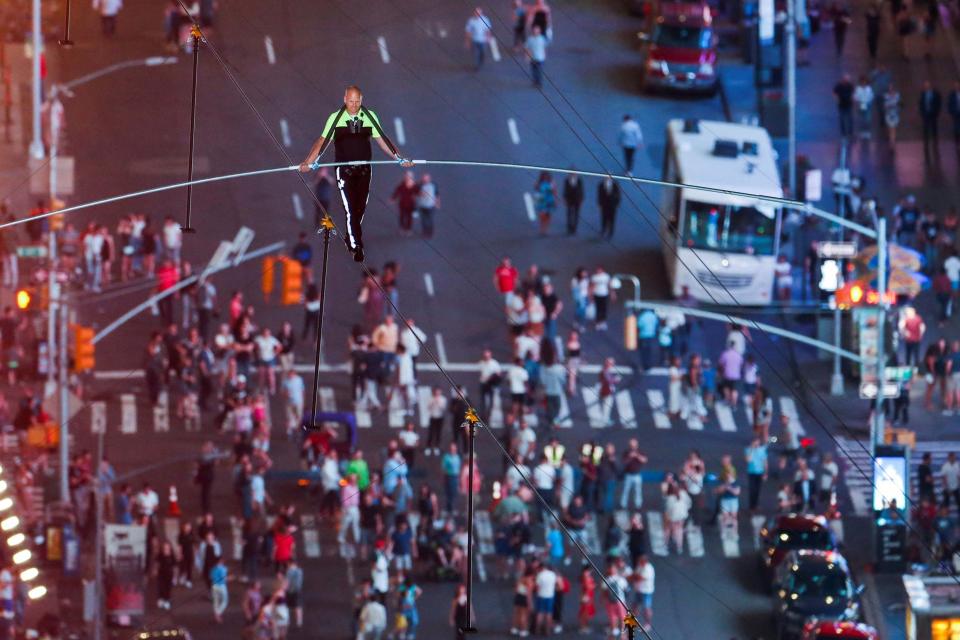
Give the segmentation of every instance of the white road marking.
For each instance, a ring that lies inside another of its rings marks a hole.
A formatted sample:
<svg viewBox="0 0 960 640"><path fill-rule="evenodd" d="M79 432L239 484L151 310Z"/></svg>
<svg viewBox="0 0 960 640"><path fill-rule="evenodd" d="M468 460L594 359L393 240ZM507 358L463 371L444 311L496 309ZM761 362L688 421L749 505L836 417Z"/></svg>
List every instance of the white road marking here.
<svg viewBox="0 0 960 640"><path fill-rule="evenodd" d="M722 430L726 432L734 432L738 429L734 420L732 411L729 405L719 401L714 404L718 421Z"/></svg>
<svg viewBox="0 0 960 640"><path fill-rule="evenodd" d="M443 23L438 23L437 28L437 32L440 38L446 38L448 35L448 31Z"/></svg>
<svg viewBox="0 0 960 640"><path fill-rule="evenodd" d="M671 428L671 423L665 411L665 400L663 392L658 389L648 389L646 392L648 402L653 415L655 427L659 429L667 429Z"/></svg>
<svg viewBox="0 0 960 640"><path fill-rule="evenodd" d="M662 514L657 511L647 511L647 531L650 544L650 548L654 555L664 557L668 555L668 550L666 538L664 532L664 524Z"/></svg>
<svg viewBox="0 0 960 640"><path fill-rule="evenodd" d="M698 558L704 556L704 542L702 530L699 526L693 524L689 524L686 529L686 537L688 550L691 557Z"/></svg>
<svg viewBox="0 0 960 640"><path fill-rule="evenodd" d="M780 404L782 414L787 416L790 424L797 433L802 436L806 433L804 428L800 421L798 412L793 398L788 396L780 397Z"/></svg>
<svg viewBox="0 0 960 640"><path fill-rule="evenodd" d="M424 280L425 288L427 293L429 297L434 297L435 293L433 281L432 277L430 273L424 273Z"/></svg>
<svg viewBox="0 0 960 640"><path fill-rule="evenodd" d="M381 36L377 38L377 42L382 62L386 64L390 62L390 57L385 38Z"/></svg>
<svg viewBox="0 0 960 640"><path fill-rule="evenodd" d="M372 416L367 408L358 403L358 406L354 409L354 414L356 418L358 428L372 428Z"/></svg>
<svg viewBox="0 0 960 640"><path fill-rule="evenodd" d="M232 545L233 549L233 558L236 562L242 559L242 553L243 541L242 526L239 518L231 515L230 520Z"/></svg>
<svg viewBox="0 0 960 640"><path fill-rule="evenodd" d="M615 398L616 408L620 424L625 428L634 429L638 426L635 412L630 394L627 390L621 390L616 393Z"/></svg>
<svg viewBox="0 0 960 640"><path fill-rule="evenodd" d="M157 405L153 407L154 428L155 432L169 432L169 397L167 391L163 391L159 393Z"/></svg>
<svg viewBox="0 0 960 640"><path fill-rule="evenodd" d="M599 555L602 551L598 534L596 517L588 518L588 519L584 527L584 547L591 555Z"/></svg>
<svg viewBox="0 0 960 640"><path fill-rule="evenodd" d="M302 220L304 217L303 205L299 193L292 193L292 200L294 211L295 216L297 220Z"/></svg>
<svg viewBox="0 0 960 640"><path fill-rule="evenodd" d="M565 393L560 393L560 401L559 414L557 418L557 426L560 428L573 428L573 423L569 406L566 395Z"/></svg>
<svg viewBox="0 0 960 640"><path fill-rule="evenodd" d="M427 428L429 424L429 417L428 406L432 393L431 387L424 385L420 385L418 388L418 393L419 424L421 428Z"/></svg>
<svg viewBox="0 0 960 640"><path fill-rule="evenodd" d="M107 420L106 415L106 401L97 401L91 403L91 433L96 434L105 433Z"/></svg>
<svg viewBox="0 0 960 640"><path fill-rule="evenodd" d="M388 423L391 428L402 428L405 422L406 414L401 393L395 390L392 394L389 404L388 413Z"/></svg>
<svg viewBox="0 0 960 640"><path fill-rule="evenodd" d="M704 424L703 420L699 414L695 410L690 410L687 417L686 422L688 429L696 431L704 431Z"/></svg>
<svg viewBox="0 0 960 640"><path fill-rule="evenodd" d="M285 147L290 147L292 144L292 142L290 134L288 121L284 117L280 121L280 125L281 135L282 141Z"/></svg>
<svg viewBox="0 0 960 640"><path fill-rule="evenodd" d="M519 145L520 143L520 138L518 129L517 124L514 118L508 118L507 124L511 140L514 144Z"/></svg>
<svg viewBox="0 0 960 640"><path fill-rule="evenodd" d="M719 533L721 538L723 553L725 557L732 558L740 557L739 540L739 533L722 526L719 529Z"/></svg>
<svg viewBox="0 0 960 640"><path fill-rule="evenodd" d="M316 527L316 520L314 516L310 514L303 514L301 517L301 522L304 545L304 553L307 558L319 558L321 555L321 550L319 542L319 533Z"/></svg>
<svg viewBox="0 0 960 640"><path fill-rule="evenodd" d="M274 65L276 62L276 57L273 42L271 36L264 36L264 43L266 51L266 56L269 64Z"/></svg>
<svg viewBox="0 0 960 640"><path fill-rule="evenodd" d="M123 394L120 396L121 404L121 434L134 434L137 430L137 409L135 396L132 394Z"/></svg>
<svg viewBox="0 0 960 640"><path fill-rule="evenodd" d="M336 412L336 405L334 388L324 386L319 388L319 398L320 410L324 412Z"/></svg>
<svg viewBox="0 0 960 640"><path fill-rule="evenodd" d="M400 145L405 145L406 143L405 131L403 123L401 118L395 116L394 121L397 143Z"/></svg>
<svg viewBox="0 0 960 640"><path fill-rule="evenodd" d="M505 423L500 390L496 389L493 394L492 405L488 422L491 428L503 428Z"/></svg>
<svg viewBox="0 0 960 640"><path fill-rule="evenodd" d="M587 409L587 413L590 427L595 428L605 428L606 424L603 416L603 412L599 395L599 384L591 388L584 386L581 390L582 396Z"/></svg>
<svg viewBox="0 0 960 640"><path fill-rule="evenodd" d="M536 215L534 205L534 199L532 194L525 192L523 195L527 216L530 221L536 221Z"/></svg>
<svg viewBox="0 0 960 640"><path fill-rule="evenodd" d="M441 333L438 332L435 337L436 341L437 355L439 360L442 365L446 366L447 362L447 356L443 339Z"/></svg>
<svg viewBox="0 0 960 640"><path fill-rule="evenodd" d="M499 48L498 41L495 39L491 39L490 44L491 54L494 61L498 63L501 59L501 54Z"/></svg>

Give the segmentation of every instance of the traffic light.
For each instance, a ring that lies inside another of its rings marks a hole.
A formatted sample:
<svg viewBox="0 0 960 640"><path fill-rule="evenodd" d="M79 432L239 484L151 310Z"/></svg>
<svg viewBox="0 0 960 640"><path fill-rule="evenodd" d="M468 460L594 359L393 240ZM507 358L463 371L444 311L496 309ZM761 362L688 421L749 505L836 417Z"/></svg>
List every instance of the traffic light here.
<svg viewBox="0 0 960 640"><path fill-rule="evenodd" d="M21 289L16 292L16 305L19 310L27 310L31 308L31 304L33 301L33 292L29 289Z"/></svg>
<svg viewBox="0 0 960 640"><path fill-rule="evenodd" d="M87 371L93 369L95 364L95 346L93 342L95 333L93 328L74 324L73 329L74 334L73 371L78 372Z"/></svg>
<svg viewBox="0 0 960 640"><path fill-rule="evenodd" d="M270 256L264 258L262 265L262 278L261 287L266 301L268 301L274 289L275 273L275 269L277 258Z"/></svg>
<svg viewBox="0 0 960 640"><path fill-rule="evenodd" d="M299 261L287 258L283 258L283 264L282 275L281 304L286 305L300 304L302 298L303 278L303 268Z"/></svg>

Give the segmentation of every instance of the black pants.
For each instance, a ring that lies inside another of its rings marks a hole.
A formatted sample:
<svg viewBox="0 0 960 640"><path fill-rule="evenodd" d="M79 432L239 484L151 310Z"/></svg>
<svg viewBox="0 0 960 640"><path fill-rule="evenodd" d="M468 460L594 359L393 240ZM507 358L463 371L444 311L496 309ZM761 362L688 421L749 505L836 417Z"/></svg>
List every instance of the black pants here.
<svg viewBox="0 0 960 640"><path fill-rule="evenodd" d="M748 474L748 484L749 504L749 508L754 511L757 508L763 481L763 474Z"/></svg>
<svg viewBox="0 0 960 640"><path fill-rule="evenodd" d="M429 423L428 438L426 443L427 447L439 448L441 445L443 422L443 418L430 418Z"/></svg>
<svg viewBox="0 0 960 640"><path fill-rule="evenodd" d="M579 221L579 216L581 203L577 202L567 202L567 233L572 236L576 233Z"/></svg>
<svg viewBox="0 0 960 640"><path fill-rule="evenodd" d="M636 147L627 147L622 147L624 156L624 163L627 173L632 173L634 164L634 158L636 150Z"/></svg>
<svg viewBox="0 0 960 640"><path fill-rule="evenodd" d="M612 239L614 231L614 225L616 212L616 208L603 208L601 211L601 236Z"/></svg>
<svg viewBox="0 0 960 640"><path fill-rule="evenodd" d="M925 147L932 145L935 149L938 136L938 123L936 118L931 116L922 116L923 143Z"/></svg>
<svg viewBox="0 0 960 640"><path fill-rule="evenodd" d="M348 245L351 250L362 247L362 222L368 200L372 173L370 166L357 166L353 167L336 167L337 186L340 192L346 216L346 230Z"/></svg>

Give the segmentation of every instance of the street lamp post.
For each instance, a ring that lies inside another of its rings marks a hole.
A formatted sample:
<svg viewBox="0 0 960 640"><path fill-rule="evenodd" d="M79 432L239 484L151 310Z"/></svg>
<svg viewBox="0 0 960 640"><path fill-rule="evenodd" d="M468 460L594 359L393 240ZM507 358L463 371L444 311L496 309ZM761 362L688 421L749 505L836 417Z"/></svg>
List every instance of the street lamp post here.
<svg viewBox="0 0 960 640"><path fill-rule="evenodd" d="M632 281L633 287L633 299L624 301L627 309L627 314L624 324L624 342L625 346L628 351L633 351L637 349L637 315L639 311L641 288L641 284L638 277L630 274L613 274L610 285L613 290L619 290L622 286L622 282L624 279Z"/></svg>
<svg viewBox="0 0 960 640"><path fill-rule="evenodd" d="M785 27L786 53L786 86L788 113L788 183L791 198L797 198L796 135L796 56L797 47L796 24L796 0L786 0L787 15Z"/></svg>
<svg viewBox="0 0 960 640"><path fill-rule="evenodd" d="M32 91L32 140L30 146L30 153L33 158L42 159L45 154L42 139L41 116L41 103L42 85L40 57L43 45L41 27L41 0L33 0L32 7L32 38L33 46L32 69L33 82Z"/></svg>
<svg viewBox="0 0 960 640"><path fill-rule="evenodd" d="M838 216L845 219L846 197L850 192L849 187L850 182L849 171L847 167L847 144L845 140L841 143L840 158L840 166L834 174L834 190L839 196L837 200ZM842 396L844 392L844 385L839 355L834 354L833 373L831 379L830 393L834 396ZM839 348L842 334L841 328L842 311L835 303L834 308L834 342ZM839 225L839 241L844 242L844 227Z"/></svg>
<svg viewBox="0 0 960 640"><path fill-rule="evenodd" d="M883 442L885 422L883 413L886 360L886 346L885 333L887 309L886 295L887 291L887 219L878 208L877 217L878 250L877 252L878 266L877 270L879 303L877 361L876 365L877 393L873 419L870 430L871 436L871 453L875 454L877 445Z"/></svg>

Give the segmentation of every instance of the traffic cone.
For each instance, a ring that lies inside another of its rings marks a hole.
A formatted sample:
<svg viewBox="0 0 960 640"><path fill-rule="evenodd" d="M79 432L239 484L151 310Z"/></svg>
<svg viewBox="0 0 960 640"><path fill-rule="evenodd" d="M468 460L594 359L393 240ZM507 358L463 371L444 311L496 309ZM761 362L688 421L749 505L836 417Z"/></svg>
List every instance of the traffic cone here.
<svg viewBox="0 0 960 640"><path fill-rule="evenodd" d="M181 517L181 510L178 501L177 490L175 486L171 485L169 489L168 510L168 517Z"/></svg>

